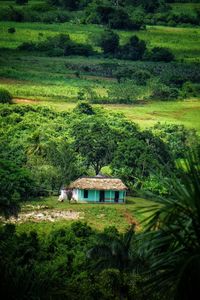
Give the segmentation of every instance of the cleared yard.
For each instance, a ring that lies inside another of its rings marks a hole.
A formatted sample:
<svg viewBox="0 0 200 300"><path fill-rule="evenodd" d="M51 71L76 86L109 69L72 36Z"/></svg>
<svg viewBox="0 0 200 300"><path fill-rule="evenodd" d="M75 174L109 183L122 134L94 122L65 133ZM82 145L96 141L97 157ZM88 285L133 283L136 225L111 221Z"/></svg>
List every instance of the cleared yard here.
<svg viewBox="0 0 200 300"><path fill-rule="evenodd" d="M122 233L130 224L134 223L137 230L142 230L142 226L141 222L149 215L140 211L142 207L150 207L154 202L139 198L128 197L126 204L69 204L67 201L62 203L58 202L58 197L49 197L27 202L23 204L21 213L19 215L19 221L11 219L11 222L17 223L17 231L30 231L36 229L41 234L46 234L52 230L55 229L70 225L73 222L79 220L83 222L87 222L91 227L98 230L102 230L106 227L111 226L116 226Z"/></svg>

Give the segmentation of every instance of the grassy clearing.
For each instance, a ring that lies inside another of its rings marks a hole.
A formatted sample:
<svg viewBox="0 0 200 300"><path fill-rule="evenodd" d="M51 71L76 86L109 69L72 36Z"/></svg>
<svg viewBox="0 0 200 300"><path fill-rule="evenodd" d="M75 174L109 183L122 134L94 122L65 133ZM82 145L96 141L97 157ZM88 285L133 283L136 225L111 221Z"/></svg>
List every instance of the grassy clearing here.
<svg viewBox="0 0 200 300"><path fill-rule="evenodd" d="M109 226L116 226L117 229L122 232L130 225L132 221L135 221L137 225L137 231L142 229L141 221L149 214L138 212L139 208L151 206L152 202L139 198L127 197L127 203L118 205L114 204L69 204L68 202L60 203L57 201L57 197L50 197L32 201L24 204L22 208L22 212L29 212L33 210L39 206L37 205L42 205L46 207L50 210L69 210L73 211L82 212L84 216L82 220L83 222L87 222L91 227L100 231ZM51 230L61 228L61 227L70 225L73 221L65 221L57 221L53 223L49 222L41 222L37 223L31 222L20 224L18 224L17 229L19 231L30 231L36 229L39 234L48 234ZM26 205L30 205L33 207L28 206Z"/></svg>
<svg viewBox="0 0 200 300"><path fill-rule="evenodd" d="M176 101L166 102L160 101L154 102L150 102L143 105L136 105L132 106L124 105L115 105L106 106L106 108L111 110L115 112L120 112L125 114L128 118L137 123L143 128L151 126L158 122L167 123L171 123L182 124L189 128L194 128L200 132L200 124L199 120L200 112L200 102L191 98L189 101Z"/></svg>

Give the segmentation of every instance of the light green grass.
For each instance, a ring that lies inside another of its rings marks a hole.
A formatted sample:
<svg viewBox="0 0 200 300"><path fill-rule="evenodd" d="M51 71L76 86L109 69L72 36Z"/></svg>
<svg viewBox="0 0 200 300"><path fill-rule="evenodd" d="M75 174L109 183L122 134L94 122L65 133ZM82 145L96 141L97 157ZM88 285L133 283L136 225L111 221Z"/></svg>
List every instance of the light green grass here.
<svg viewBox="0 0 200 300"><path fill-rule="evenodd" d="M47 197L49 198L44 198L27 202L22 206L22 211L27 212L34 211L34 207L41 205L45 206L44 210L58 210L60 211L69 210L83 213L82 214L84 218L80 221L86 222L93 228L102 231L106 227L110 226L114 226L121 232L125 231L128 226L129 226L133 220L137 225L137 229L138 231L142 230L142 226L141 222L150 214L148 213L143 213L140 211L141 207L148 207L152 205L152 201L144 200L146 199L127 197L127 204L70 204L66 201L67 202L60 203L57 201L57 197ZM49 233L53 229L57 229L61 227L70 225L74 221L60 220L52 223L50 222L38 222L40 223L29 222L18 225L18 231L29 231L35 229L41 234L45 234ZM26 205L32 205L33 207L28 206Z"/></svg>
<svg viewBox="0 0 200 300"><path fill-rule="evenodd" d="M175 56L177 60L182 60L190 62L194 61L196 62L200 61L199 53L200 45L200 28L180 28L176 27L158 26L147 26L147 31L140 31L136 33L138 37L146 41L148 48L159 47L165 47L171 50ZM121 31L122 43L125 43L132 34L132 32L125 31Z"/></svg>
<svg viewBox="0 0 200 300"><path fill-rule="evenodd" d="M195 14L195 10L198 9L200 9L200 3L175 3L171 4L171 5L173 12L178 13L182 13L187 14L185 13Z"/></svg>
<svg viewBox="0 0 200 300"><path fill-rule="evenodd" d="M183 124L188 128L195 128L200 133L200 102L196 99L191 99L187 101L172 101L162 102L164 101L151 102L141 105L134 105L130 106L122 105L112 105L105 107L115 112L121 112L125 114L128 118L137 123L143 128L146 128L153 125L158 122L167 123Z"/></svg>

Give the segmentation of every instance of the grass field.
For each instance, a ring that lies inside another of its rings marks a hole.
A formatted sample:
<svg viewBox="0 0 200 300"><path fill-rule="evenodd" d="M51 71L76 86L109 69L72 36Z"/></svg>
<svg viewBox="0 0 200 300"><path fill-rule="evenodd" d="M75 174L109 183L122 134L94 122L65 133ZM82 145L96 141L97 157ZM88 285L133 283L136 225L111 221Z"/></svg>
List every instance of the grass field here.
<svg viewBox="0 0 200 300"><path fill-rule="evenodd" d="M173 10L173 12L178 13L183 13L188 12L192 14L194 14L194 10L196 9L200 9L200 3L172 3L171 6Z"/></svg>
<svg viewBox="0 0 200 300"><path fill-rule="evenodd" d="M122 232L133 222L136 222L137 230L141 230L143 225L141 223L148 215L147 213L143 213L138 210L143 207L147 207L151 206L153 202L139 198L127 197L127 204L70 204L67 202L60 203L57 201L57 197L50 197L48 198L43 198L39 200L30 201L22 206L22 212L29 212L37 210L39 205L45 206L45 209L40 209L40 213L45 210L54 211L71 211L80 212L83 217L80 221L86 222L93 228L98 230L102 230L106 227L111 226L116 226L117 229ZM70 225L73 221L63 220L57 220L59 221L51 222L46 221L40 222L29 222L18 224L18 231L30 231L36 228L40 235L41 234L46 234L52 230L62 227L66 225Z"/></svg>
<svg viewBox="0 0 200 300"><path fill-rule="evenodd" d="M26 100L40 100L38 104L45 105L49 105L58 110L67 110L74 106L73 102L82 99L80 94L84 94L84 99L92 100L96 96L102 99L111 99L117 95L131 95L131 99L147 99L151 93L151 85L135 86L130 83L118 84L115 76L102 74L105 65L114 66L127 68L130 67L144 70L148 69L151 73L154 64L160 73L159 77L164 76L168 77L172 74L179 75L183 73L195 73L194 69L198 69L200 42L200 30L198 27L184 28L161 26L147 26L146 30L136 31L117 31L121 39L121 44L125 43L131 35L136 34L147 42L147 46L150 48L157 46L166 47L172 50L178 62L173 64L123 61L114 59L105 59L99 56L89 57L45 57L42 53L22 52L15 50L19 45L26 41L38 41L46 39L46 37L56 35L60 33L69 34L74 41L92 44L96 50L101 51L95 45L96 37L102 33L105 27L92 24L87 25L70 22L59 24L28 23L18 22L0 22L0 87L8 89L15 98L22 98ZM105 105L106 109L119 113L123 113L130 119L139 124L143 128L151 126L157 122L170 122L183 124L190 128L195 128L200 132L199 115L200 106L197 98L187 101L166 102L160 101L155 102L144 101L140 104L134 105ZM184 4L176 3L172 5L174 11L179 11L187 9L192 10L199 7L199 4ZM0 1L4 7L16 3L13 1ZM13 35L7 32L9 27L15 27L16 31ZM84 68L95 68L95 72L85 72ZM42 1L30 0L28 6ZM75 72L79 72L78 77Z"/></svg>
<svg viewBox="0 0 200 300"><path fill-rule="evenodd" d="M81 24L74 24L69 22L60 24L25 23L7 22L0 22L0 48L15 48L25 41L37 41L44 40L46 37L55 35L60 33L69 34L72 40L82 43L91 44L95 47L94 42L99 35L103 32L104 28L105 27L92 24L85 25ZM177 60L182 60L191 62L195 62L199 61L200 35L200 28L183 28L160 26L147 26L146 30L138 31L122 31L120 30L116 31L120 36L121 40L121 44L125 43L129 37L135 34L140 38L146 41L149 48L156 47L166 47L172 50ZM15 27L16 31L14 34L9 34L7 30L11 27Z"/></svg>

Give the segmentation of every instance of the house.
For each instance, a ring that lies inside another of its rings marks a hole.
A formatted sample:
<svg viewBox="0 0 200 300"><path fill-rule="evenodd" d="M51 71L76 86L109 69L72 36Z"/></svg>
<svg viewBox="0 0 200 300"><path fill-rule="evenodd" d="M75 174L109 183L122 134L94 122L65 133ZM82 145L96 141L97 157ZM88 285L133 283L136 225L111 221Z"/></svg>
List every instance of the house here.
<svg viewBox="0 0 200 300"><path fill-rule="evenodd" d="M79 178L70 184L70 188L73 190L73 194L72 198L79 202L100 203L124 203L125 201L126 192L127 188L123 182L119 179L117 178L107 177L98 175L95 177L83 177Z"/></svg>

